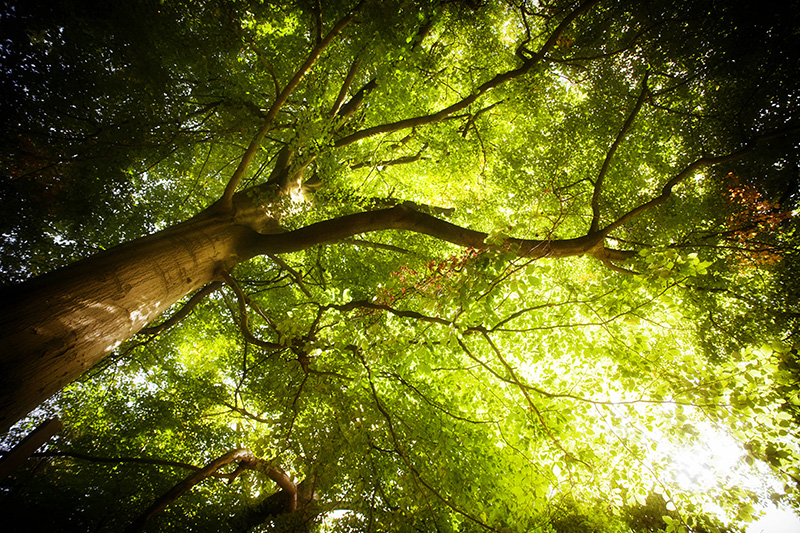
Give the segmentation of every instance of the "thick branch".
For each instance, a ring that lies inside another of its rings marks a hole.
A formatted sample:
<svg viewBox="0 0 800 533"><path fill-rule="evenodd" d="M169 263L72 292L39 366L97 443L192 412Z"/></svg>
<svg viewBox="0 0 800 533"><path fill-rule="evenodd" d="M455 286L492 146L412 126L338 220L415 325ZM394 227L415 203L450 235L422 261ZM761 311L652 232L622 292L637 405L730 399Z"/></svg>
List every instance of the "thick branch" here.
<svg viewBox="0 0 800 533"><path fill-rule="evenodd" d="M640 94L630 113L607 153L605 159L598 175L595 181L591 204L593 214L590 229L590 233L596 232L599 228L600 216L599 200L604 180L607 174L614 156L618 148L632 126L635 119L642 107L649 94L647 83L647 76L644 77Z"/></svg>
<svg viewBox="0 0 800 533"><path fill-rule="evenodd" d="M587 0L565 17L536 54L526 61L518 68L498 75L479 86L467 97L435 113L371 127L354 133L338 140L334 143L334 147L341 147L372 136L438 122L466 108L487 92L509 81L520 77L526 74L545 57L547 53L555 47L560 36L574 20L592 7L598 0Z"/></svg>
<svg viewBox="0 0 800 533"><path fill-rule="evenodd" d="M467 229L402 205L391 208L353 214L317 223L292 231L280 234L253 234L247 250L243 250L244 257L301 251L319 244L341 241L363 233L388 230L404 230L425 234L460 246L478 249L487 249L493 247L486 243L487 233ZM521 257L538 258L556 258L599 253L602 249L602 236L597 234L572 239L554 240L522 239L510 238L505 242Z"/></svg>
<svg viewBox="0 0 800 533"><path fill-rule="evenodd" d="M259 130L245 152L236 170L228 182L220 200L220 206L224 209L231 209L234 193L260 146L261 142L270 129L273 121L279 111L299 84L327 47L340 32L353 21L354 13L360 8L362 1L355 8L338 22L330 31L312 50L308 57L272 104Z"/></svg>
<svg viewBox="0 0 800 533"><path fill-rule="evenodd" d="M285 472L279 468L271 465L267 470L266 473L268 477L281 487L289 497L286 512L294 512L297 508L297 486Z"/></svg>
<svg viewBox="0 0 800 533"><path fill-rule="evenodd" d="M133 533L142 531L147 522L154 516L196 485L213 474L221 468L229 464L240 461L252 461L254 457L251 451L244 449L236 449L228 452L217 458L201 469L189 476L179 483L158 499L133 522L126 530L127 533Z"/></svg>
<svg viewBox="0 0 800 533"><path fill-rule="evenodd" d="M241 448L227 452L183 480L158 499L126 529L126 533L135 533L143 530L147 522L154 516L206 478L216 475L220 477L235 477L245 470L253 470L266 475L277 484L288 497L282 512L289 513L297 509L298 487L284 471L270 462L255 456L250 450ZM217 474L219 469L229 464L238 462L239 464L235 471L226 476ZM180 463L172 465L195 468L191 465L186 465Z"/></svg>
<svg viewBox="0 0 800 533"><path fill-rule="evenodd" d="M378 83L376 79L373 79L365 85L345 104L340 107L339 114L343 121L347 121L361 105L364 99L373 89L377 87Z"/></svg>

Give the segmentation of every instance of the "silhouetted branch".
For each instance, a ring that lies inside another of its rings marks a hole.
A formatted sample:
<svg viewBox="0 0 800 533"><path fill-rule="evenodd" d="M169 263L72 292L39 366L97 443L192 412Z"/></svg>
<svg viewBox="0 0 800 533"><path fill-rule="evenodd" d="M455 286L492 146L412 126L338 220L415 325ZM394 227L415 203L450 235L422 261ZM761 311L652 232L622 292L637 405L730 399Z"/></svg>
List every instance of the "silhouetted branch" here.
<svg viewBox="0 0 800 533"><path fill-rule="evenodd" d="M220 282L213 282L197 291L187 302L184 306L168 319L158 325L146 327L140 330L140 333L147 335L156 335L170 328L178 323L186 317L205 297L221 288L223 284Z"/></svg>

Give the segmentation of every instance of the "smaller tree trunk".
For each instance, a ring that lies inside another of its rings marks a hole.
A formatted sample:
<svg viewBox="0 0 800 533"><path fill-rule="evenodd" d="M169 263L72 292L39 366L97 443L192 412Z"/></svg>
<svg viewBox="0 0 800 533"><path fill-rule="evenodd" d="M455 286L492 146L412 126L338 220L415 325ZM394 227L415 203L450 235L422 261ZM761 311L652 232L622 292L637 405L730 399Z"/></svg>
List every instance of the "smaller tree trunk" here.
<svg viewBox="0 0 800 533"><path fill-rule="evenodd" d="M29 434L8 453L0 461L0 482L9 475L34 453L55 434L62 429L63 425L61 421L57 418L51 418L42 423L33 431Z"/></svg>

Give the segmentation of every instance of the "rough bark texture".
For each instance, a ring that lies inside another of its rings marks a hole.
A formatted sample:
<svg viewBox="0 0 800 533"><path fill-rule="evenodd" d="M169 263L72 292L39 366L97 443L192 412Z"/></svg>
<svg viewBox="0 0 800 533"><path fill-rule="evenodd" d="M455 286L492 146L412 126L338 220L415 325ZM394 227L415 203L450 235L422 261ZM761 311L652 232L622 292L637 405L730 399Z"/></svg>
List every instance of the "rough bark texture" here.
<svg viewBox="0 0 800 533"><path fill-rule="evenodd" d="M0 297L3 304L0 314L0 429L4 430L57 391L97 363L113 349L190 292L220 278L220 268L229 268L240 260L237 250L253 231L219 220L198 217L162 232L132 241L5 291Z"/></svg>

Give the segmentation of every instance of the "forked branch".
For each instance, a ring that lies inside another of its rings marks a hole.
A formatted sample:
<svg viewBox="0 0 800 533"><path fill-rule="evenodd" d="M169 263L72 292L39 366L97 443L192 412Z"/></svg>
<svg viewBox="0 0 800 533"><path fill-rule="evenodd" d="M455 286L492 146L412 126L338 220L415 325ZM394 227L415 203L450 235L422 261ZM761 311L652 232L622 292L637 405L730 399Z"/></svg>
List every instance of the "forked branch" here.
<svg viewBox="0 0 800 533"><path fill-rule="evenodd" d="M287 506L283 512L293 512L297 507L297 486L286 473L269 462L254 455L250 450L241 448L232 450L215 459L177 484L153 503L126 529L126 533L137 533L143 530L148 521L199 483L217 473L218 470L232 463L239 463L234 475L246 470L254 470L265 474L279 485L281 489L289 495Z"/></svg>
<svg viewBox="0 0 800 533"><path fill-rule="evenodd" d="M736 160L752 152L760 145L768 141L797 133L800 127L795 124L772 132L757 136L752 139L740 149L720 156L704 156L697 159L688 165L680 172L667 181L662 188L660 195L632 209L610 224L597 232L603 238L644 212L665 202L669 199L675 186L682 182L702 168L717 164ZM611 260L616 260L610 257Z"/></svg>
<svg viewBox="0 0 800 533"><path fill-rule="evenodd" d="M269 131L276 116L301 81L320 57L322 53L330 44L352 21L356 12L362 6L363 0L335 25L321 41L314 46L309 56L277 97L269 109L261 126L243 155L237 168L229 180L219 201L219 206L226 210L231 208L233 196L238 186L259 148L264 137Z"/></svg>
<svg viewBox="0 0 800 533"><path fill-rule="evenodd" d="M276 350L285 347L280 344L262 340L256 337L249 328L249 319L246 307L248 305L255 307L257 312L266 319L268 319L265 314L252 303L235 280L228 273L223 271L222 275L227 285L233 290L237 297L239 316L236 321L245 340L259 347Z"/></svg>
<svg viewBox="0 0 800 533"><path fill-rule="evenodd" d="M639 96L627 118L608 151L594 184L594 188L591 201L592 215L592 219L589 232L594 233L599 229L600 215L599 201L604 181L609 169L614 156L617 150L633 124L644 103L648 99L649 91L647 85L647 76L645 76Z"/></svg>

